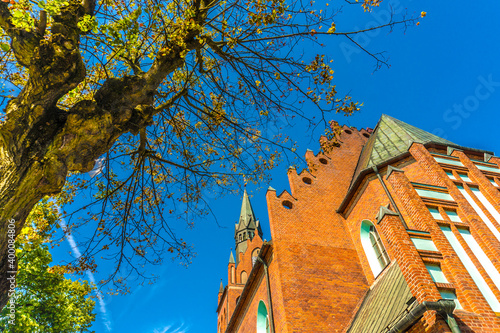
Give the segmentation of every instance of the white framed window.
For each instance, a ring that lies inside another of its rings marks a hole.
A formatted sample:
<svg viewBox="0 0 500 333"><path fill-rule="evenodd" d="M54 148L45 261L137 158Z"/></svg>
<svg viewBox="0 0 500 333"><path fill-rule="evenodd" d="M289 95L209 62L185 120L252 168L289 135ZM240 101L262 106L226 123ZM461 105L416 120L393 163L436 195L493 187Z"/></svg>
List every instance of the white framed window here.
<svg viewBox="0 0 500 333"><path fill-rule="evenodd" d="M500 232L493 223L474 200L472 197L462 185L457 185L457 187L482 220L488 227L495 237L500 241ZM495 213L498 214L494 208L489 202L482 194L477 188L471 187L470 189L483 204L489 210L493 217L499 219L495 215Z"/></svg>
<svg viewBox="0 0 500 333"><path fill-rule="evenodd" d="M450 194L446 193L447 192L434 191L429 189L425 189L417 188L416 191L420 197L427 197L431 198L438 199L453 201L453 199Z"/></svg>
<svg viewBox="0 0 500 333"><path fill-rule="evenodd" d="M385 249L376 229L374 224L367 220L363 220L361 226L360 235L361 241L364 251L369 263L371 270L375 277L389 264L390 260Z"/></svg>
<svg viewBox="0 0 500 333"><path fill-rule="evenodd" d="M265 305L264 301L261 300L259 303L257 317L257 333L270 333L270 322L268 313L266 305Z"/></svg>
<svg viewBox="0 0 500 333"><path fill-rule="evenodd" d="M433 218L439 220L443 220L443 219L438 209L434 207L427 207Z"/></svg>
<svg viewBox="0 0 500 333"><path fill-rule="evenodd" d="M468 182L472 182L472 181L468 176L467 174L463 173L458 173L459 176L463 181Z"/></svg>
<svg viewBox="0 0 500 333"><path fill-rule="evenodd" d="M451 221L456 222L462 222L460 218L455 210L447 209L445 209L445 213L447 214Z"/></svg>
<svg viewBox="0 0 500 333"><path fill-rule="evenodd" d="M494 178L489 178L488 176L488 179L493 186L498 187L500 186L495 182Z"/></svg>
<svg viewBox="0 0 500 333"><path fill-rule="evenodd" d="M488 166L481 164L475 164L477 168L481 170L493 172L500 173L500 170L495 166L496 165Z"/></svg>
<svg viewBox="0 0 500 333"><path fill-rule="evenodd" d="M496 312L500 312L500 303L497 299L493 292L486 282L477 268L455 235L451 230L450 227L444 226L440 226L440 228L450 244L469 274L480 291L483 295L493 311Z"/></svg>
<svg viewBox="0 0 500 333"><path fill-rule="evenodd" d="M460 228L458 228L459 233L466 242L469 247L472 251L474 255L478 260L485 270L497 288L500 290L500 274L494 265L478 243L472 235L469 230Z"/></svg>
<svg viewBox="0 0 500 333"><path fill-rule="evenodd" d="M457 298L457 297L454 291L450 290L439 290L442 299L448 300L452 300L454 301L456 305L456 309L463 309Z"/></svg>
<svg viewBox="0 0 500 333"><path fill-rule="evenodd" d="M425 263L425 265L433 281L439 283L448 283L448 281L445 276L441 269L441 267L437 264L429 263Z"/></svg>
<svg viewBox="0 0 500 333"><path fill-rule="evenodd" d="M463 166L462 162L461 161L457 159L443 158L435 156L433 156L434 160L438 162L439 163L443 163L452 165Z"/></svg>
<svg viewBox="0 0 500 333"><path fill-rule="evenodd" d="M416 249L420 250L433 251L438 251L434 243L431 239L414 237L411 237L411 241L412 241L416 248Z"/></svg>

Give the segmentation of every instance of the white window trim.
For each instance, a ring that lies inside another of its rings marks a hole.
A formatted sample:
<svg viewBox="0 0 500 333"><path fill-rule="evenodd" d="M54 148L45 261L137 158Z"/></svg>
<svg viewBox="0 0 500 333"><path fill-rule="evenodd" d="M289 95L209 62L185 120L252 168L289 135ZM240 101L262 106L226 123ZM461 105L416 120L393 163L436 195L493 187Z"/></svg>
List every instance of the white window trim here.
<svg viewBox="0 0 500 333"><path fill-rule="evenodd" d="M499 242L500 240L500 233L493 223L487 216L483 211L477 204L472 197L466 190L463 186L459 185L457 185L458 188L462 194L473 208L494 235L498 240Z"/></svg>
<svg viewBox="0 0 500 333"><path fill-rule="evenodd" d="M475 265L467 254L455 235L448 226L440 226L441 229L448 241L473 280L476 285L494 312L500 312L500 303L495 296L493 292L484 279L480 273Z"/></svg>

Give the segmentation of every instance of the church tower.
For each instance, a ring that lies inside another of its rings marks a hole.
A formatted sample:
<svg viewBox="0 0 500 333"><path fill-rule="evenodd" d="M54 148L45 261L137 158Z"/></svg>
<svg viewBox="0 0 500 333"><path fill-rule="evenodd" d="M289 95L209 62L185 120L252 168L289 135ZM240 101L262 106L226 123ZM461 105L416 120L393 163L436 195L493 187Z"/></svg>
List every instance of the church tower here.
<svg viewBox="0 0 500 333"><path fill-rule="evenodd" d="M228 324L232 316L250 274L260 252L263 242L262 237L263 235L259 220L256 219L246 188L243 195L239 219L235 226L235 232L234 237L236 258L231 250L228 265L228 283L226 287L221 284L218 295L218 332L225 332Z"/></svg>
<svg viewBox="0 0 500 333"><path fill-rule="evenodd" d="M239 220L235 225L235 234L236 264L237 266L239 259L239 254L246 252L248 246L247 244L247 240L252 240L255 236L256 232L262 239L262 231L260 226L260 222L256 219L246 189L245 189L243 197Z"/></svg>

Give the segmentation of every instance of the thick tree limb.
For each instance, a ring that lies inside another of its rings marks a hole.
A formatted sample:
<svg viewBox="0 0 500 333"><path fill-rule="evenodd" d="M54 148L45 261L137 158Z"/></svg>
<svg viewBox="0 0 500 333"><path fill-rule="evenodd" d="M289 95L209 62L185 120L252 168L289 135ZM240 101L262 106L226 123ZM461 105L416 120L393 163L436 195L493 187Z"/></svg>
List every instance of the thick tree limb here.
<svg viewBox="0 0 500 333"><path fill-rule="evenodd" d="M0 4L0 26L11 39L11 47L18 62L21 66L28 67L30 64L32 55L34 50L38 45L42 36L16 28L12 23L12 16L8 8L9 3L1 1Z"/></svg>

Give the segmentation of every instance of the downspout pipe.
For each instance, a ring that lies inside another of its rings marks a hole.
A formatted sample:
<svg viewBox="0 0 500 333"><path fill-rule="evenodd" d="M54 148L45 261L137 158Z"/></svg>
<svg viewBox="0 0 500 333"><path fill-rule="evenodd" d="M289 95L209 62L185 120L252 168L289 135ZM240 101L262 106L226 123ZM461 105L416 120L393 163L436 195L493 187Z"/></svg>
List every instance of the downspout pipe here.
<svg viewBox="0 0 500 333"><path fill-rule="evenodd" d="M420 304L412 310L405 316L398 321L387 333L398 333L403 332L411 326L418 320L420 319L425 312L431 310L435 311L444 318L453 333L462 333L453 315L453 311L455 308L455 302L452 300L446 300L442 299L435 302L425 301Z"/></svg>
<svg viewBox="0 0 500 333"><path fill-rule="evenodd" d="M405 229L407 230L409 229L404 219L395 202L387 187L379 173L378 168L375 166L371 167L379 180L385 192L389 199L392 206L395 210L399 217Z"/></svg>
<svg viewBox="0 0 500 333"><path fill-rule="evenodd" d="M256 260L260 262L263 264L266 277L267 291L269 307L269 318L271 323L270 328L270 333L275 333L275 328L273 316L273 311L271 294L270 283L270 279L268 269L268 265L259 255Z"/></svg>

